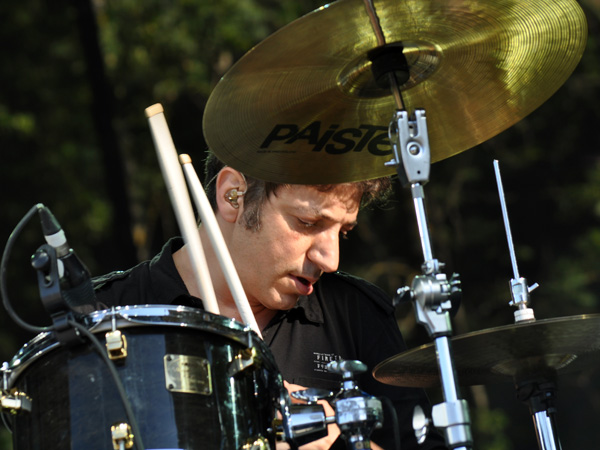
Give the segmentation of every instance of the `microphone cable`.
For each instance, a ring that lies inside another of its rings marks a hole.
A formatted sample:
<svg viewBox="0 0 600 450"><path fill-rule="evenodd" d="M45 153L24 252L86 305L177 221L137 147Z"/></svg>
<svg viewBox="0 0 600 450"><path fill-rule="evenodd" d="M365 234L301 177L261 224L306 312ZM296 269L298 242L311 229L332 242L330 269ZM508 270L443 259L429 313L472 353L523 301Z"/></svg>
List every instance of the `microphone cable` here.
<svg viewBox="0 0 600 450"><path fill-rule="evenodd" d="M22 320L13 308L9 299L7 284L7 266L9 258L17 238L24 228L34 215L37 212L45 206L41 202L31 208L20 221L14 229L9 238L5 247L0 265L0 290L4 307L9 315L18 325L26 330L35 334L53 331L53 326L41 327L32 325Z"/></svg>
<svg viewBox="0 0 600 450"><path fill-rule="evenodd" d="M18 236L34 215L40 210L45 207L42 203L38 203L31 208L23 217L19 222L9 237L0 262L0 292L2 296L2 301L5 308L10 317L22 328L35 334L51 332L55 331L53 326L42 327L32 325L24 321L16 312L13 308L9 299L7 284L7 265L13 248ZM105 363L112 377L120 397L132 430L133 438L135 444L138 450L144 450L139 427L125 389L114 364L107 355L104 348L98 339L83 325L73 320L68 320L68 324L89 340ZM6 421L2 412L2 420L7 428L12 432Z"/></svg>

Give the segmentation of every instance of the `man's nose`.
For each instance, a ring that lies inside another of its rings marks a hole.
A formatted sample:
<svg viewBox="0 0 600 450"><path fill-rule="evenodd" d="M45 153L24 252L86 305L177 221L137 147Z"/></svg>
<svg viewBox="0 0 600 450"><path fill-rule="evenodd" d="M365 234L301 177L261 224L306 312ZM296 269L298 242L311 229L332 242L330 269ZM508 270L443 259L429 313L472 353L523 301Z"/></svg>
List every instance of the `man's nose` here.
<svg viewBox="0 0 600 450"><path fill-rule="evenodd" d="M332 272L336 271L339 265L339 232L328 231L320 233L314 237L312 244L307 253L308 258L324 272Z"/></svg>

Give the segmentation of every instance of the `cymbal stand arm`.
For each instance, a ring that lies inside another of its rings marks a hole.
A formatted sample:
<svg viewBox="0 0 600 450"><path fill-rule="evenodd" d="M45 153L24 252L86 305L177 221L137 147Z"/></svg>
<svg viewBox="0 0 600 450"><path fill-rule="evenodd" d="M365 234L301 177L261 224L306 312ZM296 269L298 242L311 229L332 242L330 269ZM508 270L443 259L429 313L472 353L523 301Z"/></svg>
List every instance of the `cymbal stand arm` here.
<svg viewBox="0 0 600 450"><path fill-rule="evenodd" d="M494 159L494 166L499 194L507 238L511 261L513 268L514 278L510 280L510 284L512 300L508 303L518 309L514 313L516 323L523 322L530 322L535 320L533 309L528 307L530 299L530 292L539 286L536 282L533 286L527 286L527 280L519 275L519 272L514 247L505 198L499 166L499 162Z"/></svg>
<svg viewBox="0 0 600 450"><path fill-rule="evenodd" d="M517 383L517 397L529 404L530 411L533 419L540 450L560 450L561 446L556 429L555 415L556 407L554 398L556 389L554 379L550 380L536 380ZM535 283L528 287L527 280L519 275L518 267L512 237L498 160L494 160L494 167L509 249L514 277L510 281L511 295L512 299L509 304L517 308L514 313L515 323L528 322L535 322L534 310L528 307L530 300L530 292L539 286Z"/></svg>
<svg viewBox="0 0 600 450"><path fill-rule="evenodd" d="M415 277L409 295L415 306L417 321L426 328L430 336L434 339L445 402L434 406L432 412L433 425L444 430L446 442L449 448L472 448L472 439L468 409L465 400L460 400L452 358L449 337L452 333L449 313L453 288L447 280L446 275L440 272L444 265L433 258L424 203L424 186L428 181L430 169L430 154L425 111L417 109L414 114L414 118L409 119L407 111L397 110L389 128L389 135L395 158L385 165L396 166L399 178L405 187L410 185L416 212L423 253L425 260L422 267L424 275Z"/></svg>

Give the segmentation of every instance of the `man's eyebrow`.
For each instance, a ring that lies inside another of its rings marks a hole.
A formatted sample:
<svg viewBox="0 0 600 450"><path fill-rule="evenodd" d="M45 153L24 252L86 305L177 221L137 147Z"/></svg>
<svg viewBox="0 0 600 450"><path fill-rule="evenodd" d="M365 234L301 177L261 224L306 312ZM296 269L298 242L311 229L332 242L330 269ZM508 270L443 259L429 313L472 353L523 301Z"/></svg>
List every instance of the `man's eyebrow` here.
<svg viewBox="0 0 600 450"><path fill-rule="evenodd" d="M314 215L320 219L323 219L329 221L335 222L336 220L332 217L318 208L314 207L316 208L312 208L312 211ZM353 228L358 225L358 222L359 221L355 220L349 223L345 223L344 226Z"/></svg>

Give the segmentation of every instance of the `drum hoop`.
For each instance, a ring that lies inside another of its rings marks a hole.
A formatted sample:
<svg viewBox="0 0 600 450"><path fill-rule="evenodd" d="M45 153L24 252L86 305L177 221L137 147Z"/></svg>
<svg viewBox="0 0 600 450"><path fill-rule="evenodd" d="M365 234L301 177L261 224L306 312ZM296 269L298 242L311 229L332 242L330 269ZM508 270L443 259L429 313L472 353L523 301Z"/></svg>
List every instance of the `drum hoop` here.
<svg viewBox="0 0 600 450"><path fill-rule="evenodd" d="M114 317L119 323L117 329L123 328L123 320L128 324L125 328L149 326L166 326L201 331L219 335L242 345L248 349L258 345L266 359L267 364L275 368L277 367L273 356L264 342L250 327L232 319L210 313L202 309L184 306L168 305L135 305L118 307L111 309L96 311L84 317L83 322L90 332L95 333L111 330ZM31 364L42 356L48 354L61 345L55 340L53 332L45 332L39 334L22 347L12 359L8 367L8 388L12 387L19 376Z"/></svg>

